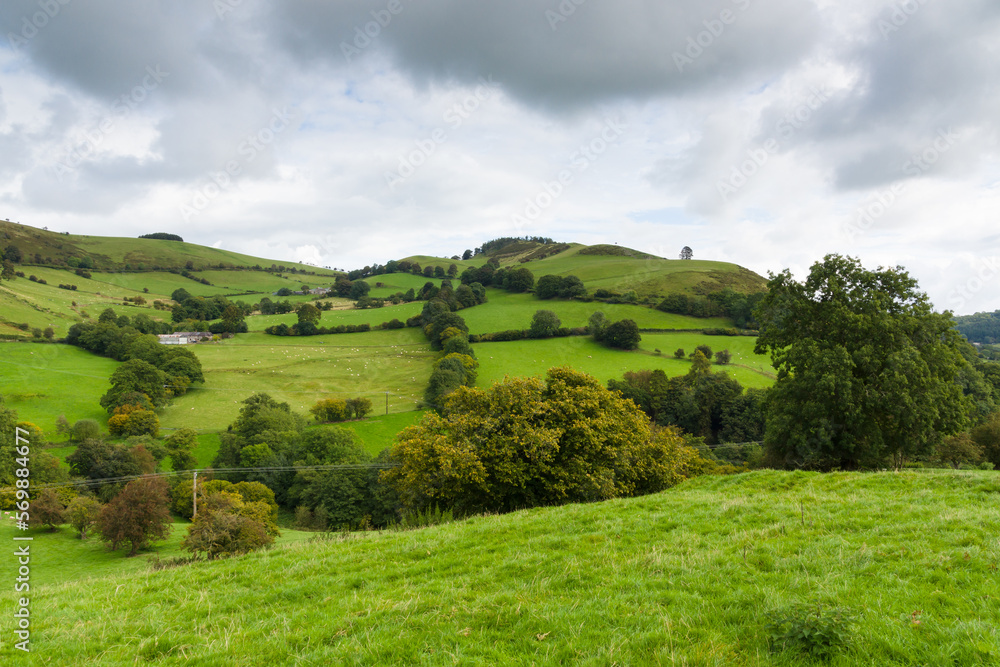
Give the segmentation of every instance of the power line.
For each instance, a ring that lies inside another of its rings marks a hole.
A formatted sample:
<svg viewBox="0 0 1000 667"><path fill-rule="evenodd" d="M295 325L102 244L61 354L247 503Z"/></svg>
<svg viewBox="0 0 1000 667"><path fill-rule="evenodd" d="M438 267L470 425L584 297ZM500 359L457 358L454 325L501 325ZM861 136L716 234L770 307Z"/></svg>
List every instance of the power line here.
<svg viewBox="0 0 1000 667"><path fill-rule="evenodd" d="M65 482L32 485L32 488L42 489L53 488L61 488L79 486L88 487L147 478L162 478L187 475L195 473L242 473L259 471L266 472L279 472L312 470L317 471L385 469L398 467L398 464L331 464L329 465L295 466L274 466L250 468L212 468L175 471L167 471L145 474L103 478L72 480ZM4 487L1 491L13 491L15 487Z"/></svg>

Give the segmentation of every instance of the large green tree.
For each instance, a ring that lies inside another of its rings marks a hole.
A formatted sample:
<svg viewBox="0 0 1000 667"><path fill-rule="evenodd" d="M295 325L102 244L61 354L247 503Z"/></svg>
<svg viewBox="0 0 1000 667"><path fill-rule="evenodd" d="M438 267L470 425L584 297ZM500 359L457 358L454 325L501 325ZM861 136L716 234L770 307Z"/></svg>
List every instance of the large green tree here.
<svg viewBox="0 0 1000 667"><path fill-rule="evenodd" d="M594 378L565 367L549 369L544 382L537 378L508 378L484 390L461 387L447 399L441 415L428 413L419 424L402 431L390 456L400 465L383 472L382 477L398 493L404 508L418 510L438 504L463 512L506 511L540 505L599 500L656 491L681 480L697 457L671 430L654 431L645 415L630 401L602 387Z"/></svg>
<svg viewBox="0 0 1000 667"><path fill-rule="evenodd" d="M147 396L154 406L159 407L166 403L167 396L166 389L167 377L165 373L149 363L140 359L130 359L117 368L112 374L110 380L112 386L101 399L101 405L110 412L116 407L121 405L126 396L132 392L138 392Z"/></svg>
<svg viewBox="0 0 1000 667"><path fill-rule="evenodd" d="M813 265L804 283L795 281L788 269L770 278L769 291L754 313L761 327L755 350L758 354L770 353L778 378L769 398L765 446L774 462L790 466L820 469L877 467L891 463L897 467L907 458L930 453L941 437L964 429L971 406L956 379L967 364L961 353L962 342L948 313L934 313L929 301L902 267L867 270L854 258L830 255Z"/></svg>

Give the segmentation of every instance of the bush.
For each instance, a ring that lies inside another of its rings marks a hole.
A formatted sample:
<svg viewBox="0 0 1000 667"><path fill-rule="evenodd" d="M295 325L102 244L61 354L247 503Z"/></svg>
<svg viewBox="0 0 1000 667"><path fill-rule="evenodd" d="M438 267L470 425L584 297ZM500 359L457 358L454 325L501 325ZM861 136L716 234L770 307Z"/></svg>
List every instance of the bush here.
<svg viewBox="0 0 1000 667"><path fill-rule="evenodd" d="M72 433L71 439L75 442L82 442L88 439L95 439L99 438L101 434L101 430L98 422L92 419L82 419L73 424L71 433Z"/></svg>
<svg viewBox="0 0 1000 667"><path fill-rule="evenodd" d="M224 491L206 496L203 507L188 528L188 533L182 543L182 547L196 555L204 553L209 560L224 555L231 555L249 552L271 544L278 533L277 526L270 520L271 508L264 502L244 502L239 495Z"/></svg>

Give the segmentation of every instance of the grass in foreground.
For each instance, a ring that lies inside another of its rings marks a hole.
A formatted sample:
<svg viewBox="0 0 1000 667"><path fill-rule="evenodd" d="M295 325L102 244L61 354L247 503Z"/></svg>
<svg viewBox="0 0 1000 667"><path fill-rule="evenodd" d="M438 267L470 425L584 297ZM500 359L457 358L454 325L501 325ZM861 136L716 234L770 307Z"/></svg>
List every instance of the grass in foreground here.
<svg viewBox="0 0 1000 667"><path fill-rule="evenodd" d="M59 664L131 664L138 659L170 664L242 665L273 664L575 664L810 665L814 660L792 648L772 654L767 632L767 613L801 601L845 607L853 619L846 627L849 643L835 652L829 665L996 664L1000 657L999 577L1000 479L995 473L814 474L761 471L732 477L695 479L664 493L637 499L524 511L411 532L359 534L325 543L301 542L239 559L158 572L130 573L54 587L42 585L32 602L32 650ZM37 569L44 568L44 545L39 541Z"/></svg>

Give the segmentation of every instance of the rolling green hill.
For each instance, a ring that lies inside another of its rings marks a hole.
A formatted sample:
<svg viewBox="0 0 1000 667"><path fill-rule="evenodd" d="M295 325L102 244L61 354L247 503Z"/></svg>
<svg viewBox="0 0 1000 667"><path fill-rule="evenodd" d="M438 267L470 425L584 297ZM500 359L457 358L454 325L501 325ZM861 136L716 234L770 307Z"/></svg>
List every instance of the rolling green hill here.
<svg viewBox="0 0 1000 667"><path fill-rule="evenodd" d="M73 265L72 260L91 259L94 268L107 271L126 270L183 269L190 260L194 270L220 267L225 268L247 268L255 266L269 267L273 264L324 275L336 275L334 271L294 262L263 259L230 251L183 242L152 239L64 234L0 220L0 246L15 245L23 252L25 264ZM37 254L41 261L35 259Z"/></svg>
<svg viewBox="0 0 1000 667"><path fill-rule="evenodd" d="M705 260L670 260L620 246L604 245L587 246L575 243L543 244L524 241L508 246L493 254L500 262L500 267L526 267L533 273L536 279L548 274L564 276L576 275L590 291L601 288L622 293L633 289L641 296L664 296L669 293L706 294L728 287L742 294L763 290L767 281L755 273L735 264ZM481 254L466 262L425 256L413 256L406 259L424 266L440 266L446 270L452 262L461 269L484 264L491 255Z"/></svg>
<svg viewBox="0 0 1000 667"><path fill-rule="evenodd" d="M41 571L58 567L58 559L45 561L46 535L35 535L31 608L32 652L55 664L192 664L215 665L303 664L640 665L794 666L809 665L996 665L1000 660L1000 581L995 574L1000 558L1000 482L994 473L794 473L763 471L734 476L696 478L657 495L488 516L416 531L333 534L324 542L296 542L244 557L158 571L129 571L79 582L71 570L59 584ZM845 636L826 662L809 656L802 649L819 640L812 634L784 646L772 644L771 618L783 616L804 630L811 608ZM8 581L14 581L14 557L0 564ZM8 638L0 653L10 660L16 655ZM12 610L15 593L7 586L4 602ZM842 622L833 621L832 608L843 609Z"/></svg>

